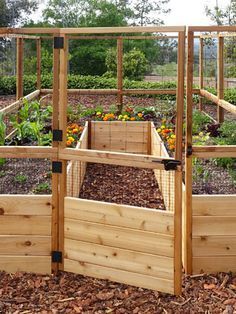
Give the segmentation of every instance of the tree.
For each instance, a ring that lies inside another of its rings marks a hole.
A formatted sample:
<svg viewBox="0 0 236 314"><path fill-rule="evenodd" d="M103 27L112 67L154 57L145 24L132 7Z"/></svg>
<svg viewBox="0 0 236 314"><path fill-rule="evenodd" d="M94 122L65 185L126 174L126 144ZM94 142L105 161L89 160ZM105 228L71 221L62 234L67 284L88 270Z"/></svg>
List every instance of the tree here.
<svg viewBox="0 0 236 314"><path fill-rule="evenodd" d="M210 19L218 25L235 25L236 21L236 0L231 0L229 5L223 8L224 7L219 7L218 2L218 0L216 0L216 3L214 7L212 8L208 6L205 7L205 9L206 15L210 17Z"/></svg>
<svg viewBox="0 0 236 314"><path fill-rule="evenodd" d="M151 25L157 25L164 24L164 23L161 17L161 14L166 14L170 12L170 11L171 10L166 8L166 4L168 4L170 0L134 0L131 5L131 6L133 13L133 23L136 25L144 26Z"/></svg>
<svg viewBox="0 0 236 314"><path fill-rule="evenodd" d="M0 27L13 27L17 25L25 22L27 18L25 18L31 14L31 13L37 9L37 1L35 0L0 0Z"/></svg>

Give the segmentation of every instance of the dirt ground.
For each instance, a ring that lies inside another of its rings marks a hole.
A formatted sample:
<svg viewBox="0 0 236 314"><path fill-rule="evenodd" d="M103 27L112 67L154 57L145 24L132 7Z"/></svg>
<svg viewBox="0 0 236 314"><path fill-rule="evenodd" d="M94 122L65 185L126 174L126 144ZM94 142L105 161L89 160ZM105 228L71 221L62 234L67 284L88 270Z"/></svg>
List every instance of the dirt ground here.
<svg viewBox="0 0 236 314"><path fill-rule="evenodd" d="M7 314L26 314L30 313L53 314L61 313L106 314L110 313L119 314L157 314L161 313L170 314L188 314L202 313L209 314L213 313L230 314L236 313L236 275L228 274L221 273L216 276L208 276L204 275L183 277L183 290L181 296L173 296L166 294L104 280L100 280L89 277L85 277L70 273L62 272L57 275L43 276L30 273L28 274L24 273L8 274L0 271L0 313Z"/></svg>

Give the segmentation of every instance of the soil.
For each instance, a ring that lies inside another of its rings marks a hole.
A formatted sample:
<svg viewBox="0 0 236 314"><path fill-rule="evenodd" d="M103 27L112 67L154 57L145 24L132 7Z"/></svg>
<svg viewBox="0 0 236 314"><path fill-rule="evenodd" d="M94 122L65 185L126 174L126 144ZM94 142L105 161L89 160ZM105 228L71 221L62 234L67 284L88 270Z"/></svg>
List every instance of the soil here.
<svg viewBox="0 0 236 314"><path fill-rule="evenodd" d="M51 169L49 160L41 159L5 159L5 161L0 167L0 194L51 194Z"/></svg>
<svg viewBox="0 0 236 314"><path fill-rule="evenodd" d="M61 272L56 275L46 276L38 275L30 273L25 273L7 274L0 271L0 313L29 314L37 313L46 314L73 313L90 314L103 314L107 313L122 314L154 314L163 313L167 314L212 313L231 314L236 313L236 275L221 273L216 276L208 276L204 275L183 277L183 291L181 296L173 296L155 291L148 290L105 280L101 280L65 272Z"/></svg>
<svg viewBox="0 0 236 314"><path fill-rule="evenodd" d="M85 199L109 202L113 203L137 206L142 207L153 208L163 210L165 209L162 196L155 178L153 170L146 169L109 165L88 163L86 173L79 197Z"/></svg>
<svg viewBox="0 0 236 314"><path fill-rule="evenodd" d="M211 160L206 160L202 159L198 162L201 162L199 166L193 166L193 194L236 194L236 178L234 178L230 175L229 170L217 165ZM200 169L200 174L198 170L198 169Z"/></svg>

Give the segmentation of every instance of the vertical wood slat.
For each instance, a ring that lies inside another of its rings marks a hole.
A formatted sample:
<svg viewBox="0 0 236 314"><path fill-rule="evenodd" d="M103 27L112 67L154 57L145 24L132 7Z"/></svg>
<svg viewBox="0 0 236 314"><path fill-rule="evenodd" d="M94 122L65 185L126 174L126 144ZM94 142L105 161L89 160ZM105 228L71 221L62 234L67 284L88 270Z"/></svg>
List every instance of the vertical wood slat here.
<svg viewBox="0 0 236 314"><path fill-rule="evenodd" d="M186 147L185 170L186 168L185 179L186 188L185 192L186 208L185 212L186 216L185 218L186 220L185 241L186 249L184 259L186 270L188 274L192 273L192 158L191 153L187 150L192 148L192 123L193 93L193 71L194 49L194 35L192 31L188 31L187 36L187 41L188 45L187 50L187 103L186 119L187 121L186 136Z"/></svg>
<svg viewBox="0 0 236 314"><path fill-rule="evenodd" d="M64 39L64 45L63 49L60 49L60 63L59 86L59 127L63 133L63 140L59 144L59 150L66 147L66 139L67 117L67 89L68 55L68 38L66 34L61 35ZM59 266L59 269L62 270L64 269L64 199L66 195L66 180L67 172L66 174L67 166L67 161L61 159L62 165L62 172L59 176L59 194L58 198L59 204L59 221L58 219L59 227L59 234L58 239L59 243L58 245L59 249L62 253L63 257L62 262Z"/></svg>
<svg viewBox="0 0 236 314"><path fill-rule="evenodd" d="M224 97L224 38L219 36L218 39L217 59L217 95L219 99L223 99ZM218 103L217 108L217 121L218 123L222 123L224 120L224 110Z"/></svg>
<svg viewBox="0 0 236 314"><path fill-rule="evenodd" d="M174 232L175 236L174 241L174 286L175 294L181 294L182 288L182 171L175 171L175 175L174 202L175 202L174 207ZM178 37L178 63L177 98L177 108L176 127L176 131L175 158L182 161L182 153L183 131L183 125L184 103L184 89L185 67L185 32L179 32Z"/></svg>
<svg viewBox="0 0 236 314"><path fill-rule="evenodd" d="M59 49L53 49L53 102L52 125L52 129L59 129L59 69L60 61L59 59L60 53ZM52 173L52 241L51 245L52 247L52 251L58 251L58 240L59 232L58 227L59 207L58 190L59 178L59 174L55 173ZM56 272L58 269L58 263L52 263L52 270ZM58 147L58 142L54 141L52 143L52 147ZM54 161L58 161L58 158L53 160Z"/></svg>
<svg viewBox="0 0 236 314"><path fill-rule="evenodd" d="M120 113L122 111L123 99L123 92L122 94L123 86L123 40L122 38L118 38L117 41L117 80L118 98L117 100L119 105L119 109Z"/></svg>
<svg viewBox="0 0 236 314"><path fill-rule="evenodd" d="M23 98L23 69L24 47L24 43L23 38L17 38L17 60L16 67L17 67L16 71L17 75L16 86L16 100L19 100L22 96Z"/></svg>
<svg viewBox="0 0 236 314"><path fill-rule="evenodd" d="M41 40L40 38L36 40L36 44L37 58L37 89L40 90L41 88Z"/></svg>
<svg viewBox="0 0 236 314"><path fill-rule="evenodd" d="M203 46L204 48L203 43L203 38L200 38L199 47L199 85L200 89L203 89L204 82L203 81ZM203 111L202 110L203 100L202 96L199 95L199 110Z"/></svg>

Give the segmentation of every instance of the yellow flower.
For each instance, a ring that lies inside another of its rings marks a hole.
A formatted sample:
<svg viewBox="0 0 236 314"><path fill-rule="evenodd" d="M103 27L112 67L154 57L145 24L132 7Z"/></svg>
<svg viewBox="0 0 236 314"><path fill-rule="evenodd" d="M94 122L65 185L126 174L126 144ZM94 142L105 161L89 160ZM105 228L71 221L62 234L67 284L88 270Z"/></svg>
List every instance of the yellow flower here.
<svg viewBox="0 0 236 314"><path fill-rule="evenodd" d="M158 127L157 132L160 133L161 131L160 127L159 129Z"/></svg>
<svg viewBox="0 0 236 314"><path fill-rule="evenodd" d="M199 135L201 137L204 135L203 132L200 132Z"/></svg>
<svg viewBox="0 0 236 314"><path fill-rule="evenodd" d="M97 115L101 115L102 114L99 110L96 114Z"/></svg>
<svg viewBox="0 0 236 314"><path fill-rule="evenodd" d="M127 119L125 120L129 119L128 115L124 115L124 119Z"/></svg>
<svg viewBox="0 0 236 314"><path fill-rule="evenodd" d="M163 125L162 124L161 129L165 129L165 126Z"/></svg>
<svg viewBox="0 0 236 314"><path fill-rule="evenodd" d="M141 117L144 115L142 113L138 113L138 117L142 118Z"/></svg>
<svg viewBox="0 0 236 314"><path fill-rule="evenodd" d="M176 137L175 133L174 135L173 133L171 136L172 139L175 139Z"/></svg>
<svg viewBox="0 0 236 314"><path fill-rule="evenodd" d="M124 117L122 115L119 115L118 119L120 120Z"/></svg>
<svg viewBox="0 0 236 314"><path fill-rule="evenodd" d="M74 142L74 138L72 137L68 137L68 141Z"/></svg>

